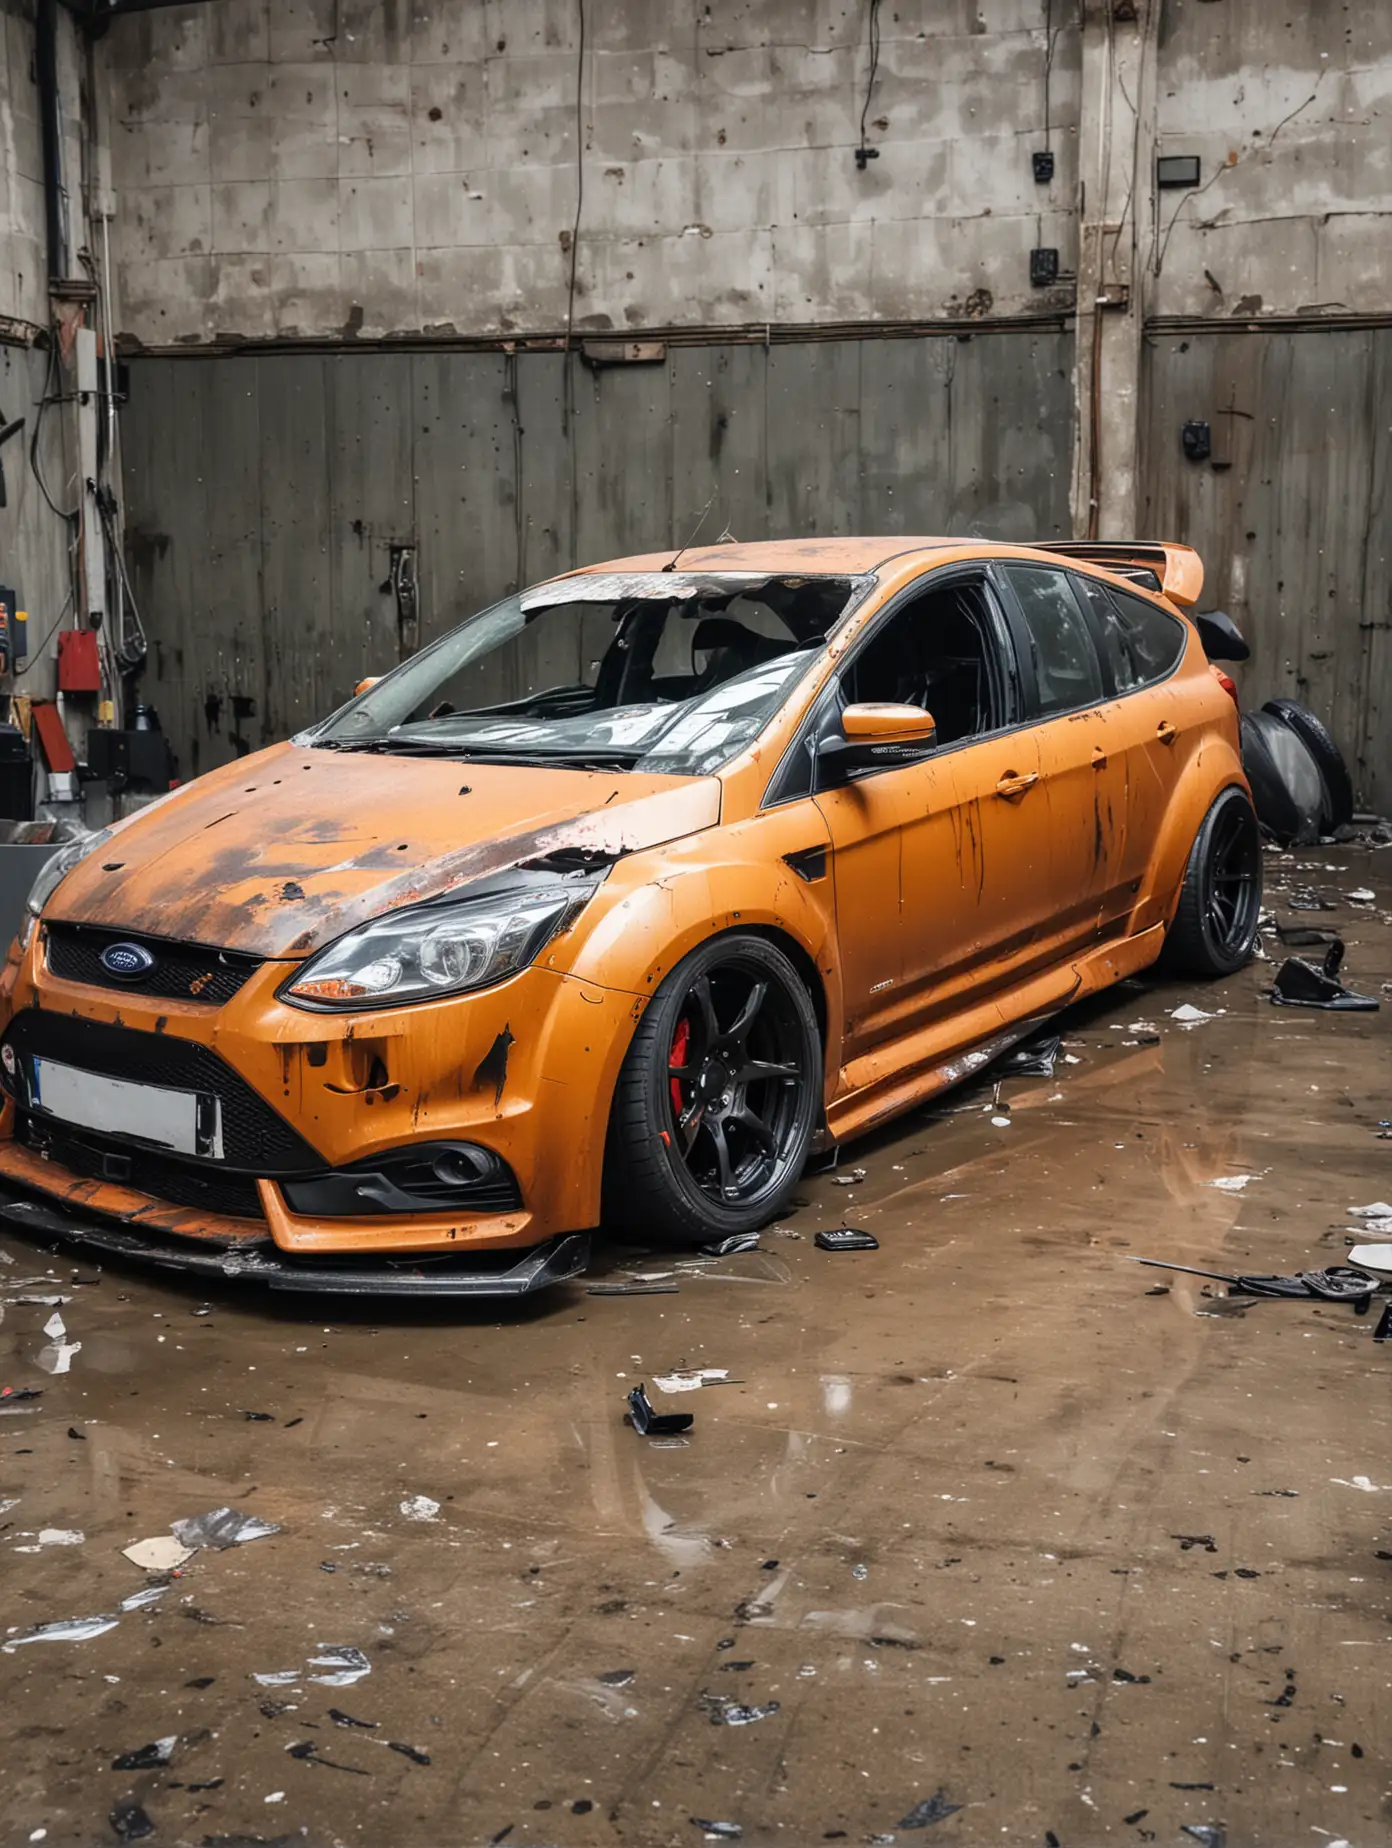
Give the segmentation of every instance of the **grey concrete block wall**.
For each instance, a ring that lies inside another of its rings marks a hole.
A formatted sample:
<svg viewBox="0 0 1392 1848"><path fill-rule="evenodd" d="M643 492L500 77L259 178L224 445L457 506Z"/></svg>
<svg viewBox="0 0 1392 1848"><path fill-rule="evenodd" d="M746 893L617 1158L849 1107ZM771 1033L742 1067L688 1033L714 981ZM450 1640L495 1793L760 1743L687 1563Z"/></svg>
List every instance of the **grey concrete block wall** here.
<svg viewBox="0 0 1392 1848"><path fill-rule="evenodd" d="M370 0L219 0L216 6L144 13L115 21L100 50L110 85L123 332L150 347L240 337L557 331L570 319L571 242L583 180L573 311L577 330L1022 315L1060 304L1029 285L1028 251L1042 241L1073 263L1073 140L1077 117L1076 34L1058 0L915 0L881 11L882 42L865 132L878 157L859 170L854 159L870 68L865 9L828 0L720 0L685 16L658 4L585 5L585 58L579 58L579 0L417 0L413 6ZM1044 144L1046 61L1055 179L1036 184L1029 155Z"/></svg>
<svg viewBox="0 0 1392 1848"><path fill-rule="evenodd" d="M1160 193L1149 307L1152 314L1208 316L1387 311L1392 304L1392 5L1313 0L1277 6L1266 0L1165 0L1159 46L1157 153L1198 155L1202 164L1198 189Z"/></svg>

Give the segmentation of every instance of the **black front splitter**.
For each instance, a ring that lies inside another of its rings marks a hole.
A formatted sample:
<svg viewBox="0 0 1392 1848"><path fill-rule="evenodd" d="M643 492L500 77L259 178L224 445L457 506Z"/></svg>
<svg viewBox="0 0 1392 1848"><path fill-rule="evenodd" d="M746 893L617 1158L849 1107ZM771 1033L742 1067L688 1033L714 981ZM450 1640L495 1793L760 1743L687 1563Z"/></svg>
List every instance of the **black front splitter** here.
<svg viewBox="0 0 1392 1848"><path fill-rule="evenodd" d="M57 1240L115 1257L211 1280L262 1283L274 1290L362 1296L468 1297L520 1297L581 1274L589 1263L589 1234L565 1234L521 1251L463 1257L381 1256L373 1262L339 1258L306 1260L285 1255L269 1238L246 1245L175 1239L155 1231L134 1231L117 1221L75 1214L49 1201L35 1199L0 1184L0 1221L41 1240Z"/></svg>

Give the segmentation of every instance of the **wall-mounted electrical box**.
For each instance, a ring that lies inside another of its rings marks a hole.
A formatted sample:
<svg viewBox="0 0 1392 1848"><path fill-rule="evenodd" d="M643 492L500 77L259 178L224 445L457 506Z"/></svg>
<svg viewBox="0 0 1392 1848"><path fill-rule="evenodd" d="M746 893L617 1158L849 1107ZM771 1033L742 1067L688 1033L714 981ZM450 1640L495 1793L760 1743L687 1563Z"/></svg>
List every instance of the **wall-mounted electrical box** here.
<svg viewBox="0 0 1392 1848"><path fill-rule="evenodd" d="M1051 150L1035 151L1031 156L1032 162L1033 177L1036 183L1044 184L1053 180L1055 169L1055 157Z"/></svg>
<svg viewBox="0 0 1392 1848"><path fill-rule="evenodd" d="M71 629L60 632L58 639L58 689L64 693L81 694L99 693L103 684L97 631L89 629Z"/></svg>
<svg viewBox="0 0 1392 1848"><path fill-rule="evenodd" d="M1156 161L1156 184L1159 189L1192 189L1198 186L1200 179L1200 161L1198 156L1177 155L1159 157Z"/></svg>
<svg viewBox="0 0 1392 1848"><path fill-rule="evenodd" d="M1059 276L1059 253L1056 247L1038 247L1030 251L1029 274L1031 284L1036 287L1049 286L1056 282Z"/></svg>

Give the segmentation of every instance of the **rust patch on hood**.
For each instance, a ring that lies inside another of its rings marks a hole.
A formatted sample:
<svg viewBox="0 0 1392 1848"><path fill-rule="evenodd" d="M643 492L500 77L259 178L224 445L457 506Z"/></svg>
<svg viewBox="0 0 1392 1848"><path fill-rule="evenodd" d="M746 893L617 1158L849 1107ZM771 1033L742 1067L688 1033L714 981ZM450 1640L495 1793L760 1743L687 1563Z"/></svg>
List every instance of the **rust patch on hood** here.
<svg viewBox="0 0 1392 1848"><path fill-rule="evenodd" d="M81 863L63 883L50 916L286 959L307 955L353 927L392 909L437 897L472 881L556 854L612 859L716 825L722 788L717 779L470 764L471 799L459 801L459 763L449 760L357 756L282 745L209 774L154 809L119 825L121 864L109 872L106 856Z"/></svg>

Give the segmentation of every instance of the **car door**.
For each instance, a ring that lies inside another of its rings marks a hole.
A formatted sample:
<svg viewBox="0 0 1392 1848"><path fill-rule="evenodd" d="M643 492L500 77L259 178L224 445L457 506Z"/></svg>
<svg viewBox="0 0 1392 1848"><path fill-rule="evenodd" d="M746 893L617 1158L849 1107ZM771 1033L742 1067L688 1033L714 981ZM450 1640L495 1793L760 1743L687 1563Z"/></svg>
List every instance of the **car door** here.
<svg viewBox="0 0 1392 1848"><path fill-rule="evenodd" d="M1195 740L1186 734L1184 707L1173 678L1185 651L1188 632L1182 620L1151 600L1078 572L1073 581L1092 614L1105 668L1117 696L1112 723L1126 762L1127 825L1122 868L1123 895L1127 914L1144 880L1166 812ZM1137 919L1133 928L1145 928L1155 917Z"/></svg>
<svg viewBox="0 0 1392 1848"><path fill-rule="evenodd" d="M938 720L937 742L918 762L873 772L838 787L825 774L829 759L820 756L816 800L831 834L846 1025L844 1063L950 1013L1001 949L1031 935L1038 904L1044 842L1025 805L1039 775L1033 736L1019 726L1020 706L1010 635L982 568L931 573L896 599L845 662L826 694L816 722L823 739L835 737L846 705L884 701L920 705Z"/></svg>
<svg viewBox="0 0 1392 1848"><path fill-rule="evenodd" d="M1009 603L1024 672L1025 694L1035 725L1042 799L1036 819L1047 835L1047 895L1036 940L1039 961L1051 960L1086 949L1128 911L1130 896L1125 848L1128 821L1126 745L1117 705L1104 672L1091 617L1073 588L1069 571L1049 565L1013 562L996 567Z"/></svg>

